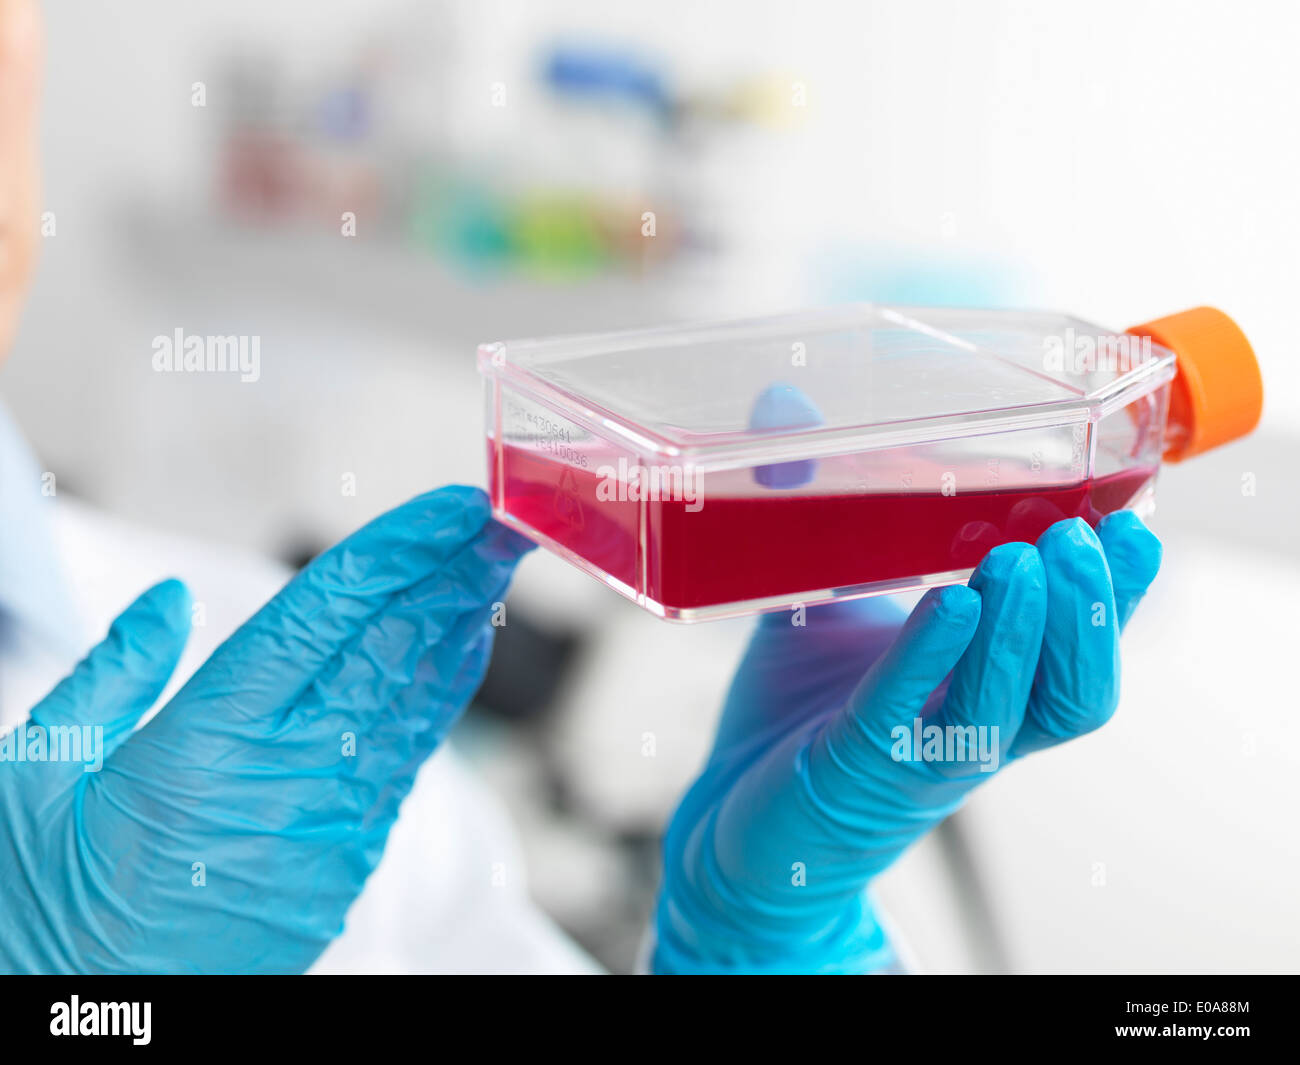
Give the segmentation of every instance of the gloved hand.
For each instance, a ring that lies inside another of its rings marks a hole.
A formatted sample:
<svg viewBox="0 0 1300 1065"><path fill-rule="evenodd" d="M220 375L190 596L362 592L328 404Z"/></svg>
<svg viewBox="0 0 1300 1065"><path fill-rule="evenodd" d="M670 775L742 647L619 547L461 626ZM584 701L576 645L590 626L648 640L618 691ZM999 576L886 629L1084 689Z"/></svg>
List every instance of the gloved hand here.
<svg viewBox="0 0 1300 1065"><path fill-rule="evenodd" d="M191 602L182 584L169 580L147 591L115 621L107 638L33 710L26 732L29 749L33 727L102 726L107 755L101 772L86 772L81 761L0 761L0 971L79 972L123 971L288 972L305 970L341 929L345 912L380 859L390 827L418 769L471 699L484 674L492 638L490 615L528 542L492 521L482 491L452 486L419 497L384 515L315 560L217 650L172 700L138 732L132 729L164 689L188 637Z"/></svg>
<svg viewBox="0 0 1300 1065"><path fill-rule="evenodd" d="M710 762L675 814L665 840L665 877L656 913L655 972L869 972L890 966L892 950L863 889L913 842L954 811L970 790L1008 761L1093 730L1109 719L1118 700L1118 634L1159 569L1160 544L1131 511L1109 515L1095 533L1080 519L1057 522L1033 545L1008 543L990 551L967 585L929 591L907 620L887 599L849 602L807 611L805 627L793 626L788 612L763 616L731 688ZM929 726L940 726L941 746L930 746Z"/></svg>

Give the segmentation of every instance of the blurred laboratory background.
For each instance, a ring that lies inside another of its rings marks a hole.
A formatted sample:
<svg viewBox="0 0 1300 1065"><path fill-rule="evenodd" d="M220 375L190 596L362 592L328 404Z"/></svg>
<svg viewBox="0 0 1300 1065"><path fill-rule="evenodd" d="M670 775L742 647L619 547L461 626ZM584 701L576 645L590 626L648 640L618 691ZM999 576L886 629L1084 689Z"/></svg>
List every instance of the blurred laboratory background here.
<svg viewBox="0 0 1300 1065"><path fill-rule="evenodd" d="M1300 276L1299 8L1263 3L801 2L415 2L411 0L136 0L116 4L49 2L43 127L44 209L54 221L0 394L64 492L144 527L295 565L400 500L444 482L484 483L483 401L473 355L479 341L637 326L855 300L1058 308L1118 328L1206 302L1228 310L1255 343L1267 388L1265 417L1255 436L1162 474L1154 526L1166 544L1166 568L1125 638L1124 699L1115 721L1099 733L1011 768L883 878L880 895L923 971L1293 971L1300 953L1299 731L1293 647L1300 600L1300 358L1296 358L1295 285ZM661 829L703 758L748 621L677 627L657 620L540 551L522 565L489 679L454 741L518 824L531 894L606 969L632 970L654 896ZM174 333L259 336L260 377L154 373L152 338Z"/></svg>

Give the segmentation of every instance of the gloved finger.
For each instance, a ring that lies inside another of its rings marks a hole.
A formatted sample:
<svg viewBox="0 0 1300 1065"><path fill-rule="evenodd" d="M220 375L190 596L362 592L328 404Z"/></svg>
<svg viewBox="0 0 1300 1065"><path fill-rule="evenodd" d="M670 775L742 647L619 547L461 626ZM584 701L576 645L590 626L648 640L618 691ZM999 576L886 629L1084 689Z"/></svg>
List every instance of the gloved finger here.
<svg viewBox="0 0 1300 1065"><path fill-rule="evenodd" d="M437 723L450 704L458 714L478 686L466 688L462 668L466 653L490 623L492 611L503 601L516 559L509 539L516 534L493 522L482 536L464 547L439 573L400 595L345 649L320 674L288 713L301 728L323 713L342 715L342 722L362 731L370 728L380 716L410 714ZM406 699L419 674L422 688Z"/></svg>
<svg viewBox="0 0 1300 1065"><path fill-rule="evenodd" d="M916 607L887 651L870 667L843 710L830 720L810 754L810 770L828 793L843 785L852 788L888 754L892 742L891 733L895 725L910 725L932 693L962 657L977 632L982 610L980 594L967 586L957 585L929 591Z"/></svg>
<svg viewBox="0 0 1300 1065"><path fill-rule="evenodd" d="M1111 574L1115 606L1121 633L1158 573L1162 558L1162 546L1160 540L1148 529L1137 514L1129 510L1118 510L1105 517L1098 526L1097 531Z"/></svg>
<svg viewBox="0 0 1300 1065"><path fill-rule="evenodd" d="M778 382L765 389L756 399L750 415L749 428L754 431L811 428L824 424L824 418L814 402L798 388L783 382ZM784 489L798 487L811 483L816 478L817 462L811 458L755 467L752 473L755 482L763 487Z"/></svg>
<svg viewBox="0 0 1300 1065"><path fill-rule="evenodd" d="M1043 637L1048 595L1043 562L1035 548L1025 543L1007 543L991 549L970 579L970 587L979 592L982 605L979 626L972 641L956 666L936 724L963 729L972 726L991 729L1001 752L1008 750L1021 726L1033 683ZM968 751L960 753L958 763L966 763ZM963 764L953 764L952 770L962 770Z"/></svg>
<svg viewBox="0 0 1300 1065"><path fill-rule="evenodd" d="M351 766L350 780L361 783L367 793L363 800L362 827L385 830L394 820L424 761L436 750L482 681L487 669L494 640L494 629L477 613L463 617L458 625L468 637L468 646L460 639L462 650L453 676L447 677L444 664L435 660L440 643L420 660L413 683L399 694L390 713L384 714L363 739ZM452 696L451 692L472 694Z"/></svg>
<svg viewBox="0 0 1300 1065"><path fill-rule="evenodd" d="M227 677L232 694L256 694L249 712L286 704L399 593L438 571L447 561L482 532L489 519L488 499L480 489L452 486L422 495L388 512L317 558L220 647L203 667L205 690L211 695L219 685L221 676ZM532 545L516 534L508 542L517 558Z"/></svg>
<svg viewBox="0 0 1300 1065"><path fill-rule="evenodd" d="M1011 752L1015 757L1081 735L1103 725L1114 711L1118 697L1119 673L1118 624L1109 568L1100 541L1083 519L1073 519L1050 526L1037 544L1047 576L1048 594L1047 624L1026 720Z"/></svg>
<svg viewBox="0 0 1300 1065"><path fill-rule="evenodd" d="M147 590L117 617L106 636L50 694L32 709L31 721L48 729L61 726L98 726L103 728L99 754L105 756L120 743L163 692L183 652L190 631L191 605L188 589L177 580L166 580Z"/></svg>

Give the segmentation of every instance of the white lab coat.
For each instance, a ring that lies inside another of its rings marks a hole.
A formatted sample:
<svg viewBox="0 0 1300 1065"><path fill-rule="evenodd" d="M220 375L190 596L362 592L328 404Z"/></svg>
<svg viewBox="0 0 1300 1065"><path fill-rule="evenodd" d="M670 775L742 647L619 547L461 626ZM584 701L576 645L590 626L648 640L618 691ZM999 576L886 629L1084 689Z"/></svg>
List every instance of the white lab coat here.
<svg viewBox="0 0 1300 1065"><path fill-rule="evenodd" d="M520 848L503 807L446 745L423 767L392 831L382 861L349 912L344 931L315 964L312 972L587 973L599 970L528 898ZM184 579L201 610L180 668L163 698L167 699L227 636L284 583L289 573L267 560L134 527L77 502L61 498L54 510L54 544L84 630L82 649L102 637L113 617L147 586L169 575ZM72 665L70 656L44 647L20 646L9 653L0 676L0 707L31 707Z"/></svg>

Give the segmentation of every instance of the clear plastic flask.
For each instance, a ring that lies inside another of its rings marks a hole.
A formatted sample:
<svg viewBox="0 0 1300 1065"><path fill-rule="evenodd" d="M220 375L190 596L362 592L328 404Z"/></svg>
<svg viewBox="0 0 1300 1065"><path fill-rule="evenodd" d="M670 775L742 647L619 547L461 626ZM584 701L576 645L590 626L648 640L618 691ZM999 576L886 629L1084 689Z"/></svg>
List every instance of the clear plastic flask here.
<svg viewBox="0 0 1300 1065"><path fill-rule="evenodd" d="M495 516L659 616L686 622L964 581L989 549L1006 541L1034 541L1051 523L1072 516L1094 523L1116 508L1150 509L1161 461L1178 461L1251 431L1263 401L1258 366L1245 336L1224 313L1203 306L1117 333L1056 312L911 308L855 305L759 319L482 345L477 358L486 381L489 484Z"/></svg>

